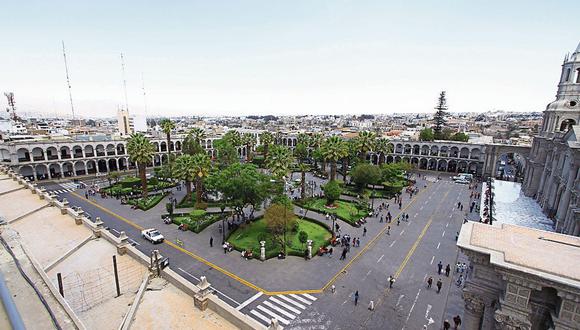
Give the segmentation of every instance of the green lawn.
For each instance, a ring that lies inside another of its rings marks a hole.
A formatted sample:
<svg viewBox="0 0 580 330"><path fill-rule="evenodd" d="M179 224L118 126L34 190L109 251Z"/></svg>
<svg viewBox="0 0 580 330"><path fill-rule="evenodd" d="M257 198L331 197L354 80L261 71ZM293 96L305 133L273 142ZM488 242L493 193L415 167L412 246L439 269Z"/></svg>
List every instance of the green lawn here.
<svg viewBox="0 0 580 330"><path fill-rule="evenodd" d="M283 248L278 241L273 241L267 231L266 222L262 217L249 224L242 226L230 234L228 241L238 250L252 250L256 258L259 258L260 252L260 248L259 239L263 236L266 242L266 258L276 257ZM288 255L293 255L304 256L306 248L306 244L303 245L299 240L298 235L299 231L305 231L308 235L308 239L313 240L312 249L312 254L316 255L319 247L327 245L331 237L331 232L321 225L306 219L300 221L297 217L298 225L298 229L296 232L288 231L286 235L287 243L287 251Z"/></svg>
<svg viewBox="0 0 580 330"><path fill-rule="evenodd" d="M335 201L334 205L338 207L333 209L326 207L326 199L322 198L307 201L304 206L308 209L310 209L320 213L327 214L336 214L337 217L351 224L352 224L367 215L368 215L368 210L360 205L356 203L347 201L339 200Z"/></svg>
<svg viewBox="0 0 580 330"><path fill-rule="evenodd" d="M156 195L151 195L150 197L149 195L147 199L140 198L130 199L126 202L131 205L135 205L140 209L144 211L148 210L158 204L166 195L167 194L158 194Z"/></svg>
<svg viewBox="0 0 580 330"><path fill-rule="evenodd" d="M139 178L132 177L128 177L108 187L102 189L109 194L116 195L128 195L132 192L139 194L141 193L141 186ZM154 179L153 182L154 184L151 183L152 179L149 179L147 187L149 191L154 191L166 188L173 187L175 184L171 182Z"/></svg>
<svg viewBox="0 0 580 330"><path fill-rule="evenodd" d="M178 225L183 223L187 225L188 229L196 233L199 233L208 226L222 219L219 214L212 214L208 213L204 210L195 210L188 214L178 214L170 216L172 220L172 222Z"/></svg>

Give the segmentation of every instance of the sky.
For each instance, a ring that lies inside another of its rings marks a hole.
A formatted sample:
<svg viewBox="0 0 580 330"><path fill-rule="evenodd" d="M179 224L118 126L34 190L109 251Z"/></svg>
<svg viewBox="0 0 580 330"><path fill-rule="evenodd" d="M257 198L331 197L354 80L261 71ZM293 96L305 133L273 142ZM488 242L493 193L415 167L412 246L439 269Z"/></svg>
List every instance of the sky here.
<svg viewBox="0 0 580 330"><path fill-rule="evenodd" d="M431 113L441 90L447 91L449 111L542 111L554 98L564 55L574 50L580 41L580 1L404 1L264 1L82 1L2 1L0 68L0 91L14 91L18 111L65 115L71 114L61 42L66 45L75 113L85 117L113 117L125 103L120 54L124 53L128 104L130 113L152 116L207 115L385 114L406 112ZM4 97L0 102L2 109L7 105Z"/></svg>

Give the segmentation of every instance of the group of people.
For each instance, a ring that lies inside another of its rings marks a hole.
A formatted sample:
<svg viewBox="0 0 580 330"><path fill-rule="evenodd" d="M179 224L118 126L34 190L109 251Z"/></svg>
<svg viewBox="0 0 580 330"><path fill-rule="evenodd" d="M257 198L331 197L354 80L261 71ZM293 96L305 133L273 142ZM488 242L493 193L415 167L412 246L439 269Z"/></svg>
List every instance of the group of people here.
<svg viewBox="0 0 580 330"><path fill-rule="evenodd" d="M457 315L452 319L454 323L454 329L458 329L462 322L461 317L458 315ZM443 323L443 329L445 330L449 330L451 326L450 322L446 319Z"/></svg>

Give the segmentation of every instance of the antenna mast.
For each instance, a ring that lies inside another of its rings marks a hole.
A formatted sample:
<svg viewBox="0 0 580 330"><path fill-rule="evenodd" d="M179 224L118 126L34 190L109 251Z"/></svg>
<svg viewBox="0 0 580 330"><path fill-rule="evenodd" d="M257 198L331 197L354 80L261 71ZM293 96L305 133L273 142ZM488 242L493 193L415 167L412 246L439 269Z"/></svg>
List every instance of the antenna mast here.
<svg viewBox="0 0 580 330"><path fill-rule="evenodd" d="M124 90L125 101L126 111L130 110L129 109L128 104L127 92L125 74L125 69L124 58L123 53L120 54L122 69L122 74Z"/></svg>
<svg viewBox="0 0 580 330"><path fill-rule="evenodd" d="M70 81L69 72L68 67L66 54L64 41L62 41L63 56L64 60L66 75L67 82L71 107L72 116L73 122L75 119L75 114L73 101L72 97L72 93Z"/></svg>

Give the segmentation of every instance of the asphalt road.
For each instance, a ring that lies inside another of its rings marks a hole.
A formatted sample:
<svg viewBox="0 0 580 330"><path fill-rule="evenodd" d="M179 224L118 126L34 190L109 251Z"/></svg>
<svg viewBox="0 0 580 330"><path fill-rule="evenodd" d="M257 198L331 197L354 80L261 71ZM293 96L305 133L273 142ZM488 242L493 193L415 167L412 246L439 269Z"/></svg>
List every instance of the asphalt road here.
<svg viewBox="0 0 580 330"><path fill-rule="evenodd" d="M438 182L430 183L403 212L410 214L410 220L397 226L395 221L391 225L390 236L384 231L352 264L345 272L339 275L334 283L337 291L333 294L329 287L322 293L314 295L280 296L267 296L197 259L183 250L178 249L172 244L160 244L155 246L141 238L139 229L70 192L63 192L58 196L67 198L72 205L80 206L94 218L98 216L115 235L124 230L139 250L148 255L153 248L159 249L162 255L170 258L171 267L194 284L199 283L199 277L203 275L208 277L217 294L226 302L260 321L256 313L269 318L276 315L287 322L281 324L287 329L406 329L439 328L452 278L437 275L437 263L441 260L444 265L450 264L452 269L458 255L454 237L460 227L469 202L469 186L456 184L447 179ZM434 282L441 278L443 282L443 288L440 294L436 293L435 283L432 289L427 290L425 281L428 276L433 276ZM387 278L390 274L397 278L392 289L388 289ZM45 184L47 190L62 190L62 186L55 184ZM458 200L467 207L463 212L456 208ZM354 293L357 289L359 293L358 305L354 306ZM371 299L374 303L374 312L367 309ZM324 269L315 269L314 272L327 276ZM369 232L368 236L373 237L380 232L377 228L375 232ZM340 256L336 252L334 258Z"/></svg>

